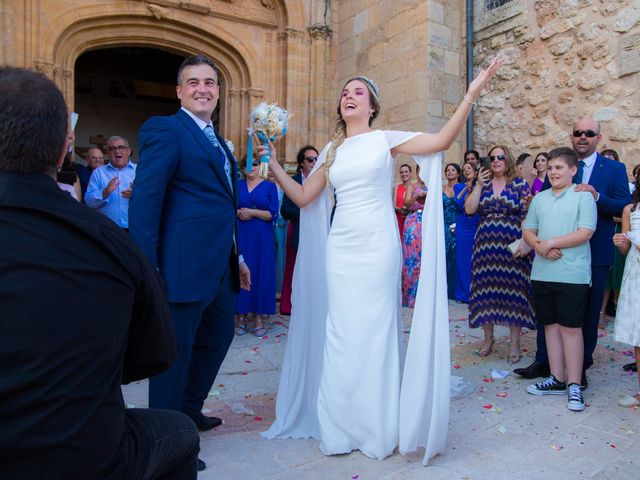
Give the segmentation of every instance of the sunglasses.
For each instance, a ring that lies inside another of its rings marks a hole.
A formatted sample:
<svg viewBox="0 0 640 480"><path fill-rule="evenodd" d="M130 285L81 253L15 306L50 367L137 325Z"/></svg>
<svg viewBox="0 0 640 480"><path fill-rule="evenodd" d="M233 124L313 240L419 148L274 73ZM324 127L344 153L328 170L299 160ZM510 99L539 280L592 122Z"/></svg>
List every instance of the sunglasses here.
<svg viewBox="0 0 640 480"><path fill-rule="evenodd" d="M572 132L573 136L573 137L578 138L584 135L588 138L593 138L600 134L599 133L592 130L575 130Z"/></svg>
<svg viewBox="0 0 640 480"><path fill-rule="evenodd" d="M304 161L305 160L310 163L317 161L318 157L316 156L312 156L308 157L304 157Z"/></svg>
<svg viewBox="0 0 640 480"><path fill-rule="evenodd" d="M500 161L504 161L506 158L506 156L504 155L499 155L495 156L489 156L490 161L493 162L498 160Z"/></svg>
<svg viewBox="0 0 640 480"><path fill-rule="evenodd" d="M252 162L252 166L255 167L259 166L259 162Z"/></svg>

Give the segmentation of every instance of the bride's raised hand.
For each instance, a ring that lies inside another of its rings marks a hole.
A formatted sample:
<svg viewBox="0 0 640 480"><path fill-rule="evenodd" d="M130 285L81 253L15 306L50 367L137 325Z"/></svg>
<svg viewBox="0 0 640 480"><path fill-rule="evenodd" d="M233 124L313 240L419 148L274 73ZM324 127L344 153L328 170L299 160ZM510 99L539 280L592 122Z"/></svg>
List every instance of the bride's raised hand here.
<svg viewBox="0 0 640 480"><path fill-rule="evenodd" d="M487 69L481 69L469 86L467 96L470 101L475 101L477 97L480 93L492 79L498 70L504 63L504 59L501 57L495 57Z"/></svg>

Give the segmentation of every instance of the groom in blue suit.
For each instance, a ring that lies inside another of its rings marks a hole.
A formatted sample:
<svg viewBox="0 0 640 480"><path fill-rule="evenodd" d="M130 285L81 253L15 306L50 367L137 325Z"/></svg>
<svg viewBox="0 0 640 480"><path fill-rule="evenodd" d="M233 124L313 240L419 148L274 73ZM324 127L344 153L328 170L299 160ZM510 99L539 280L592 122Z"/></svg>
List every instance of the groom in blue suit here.
<svg viewBox="0 0 640 480"><path fill-rule="evenodd" d="M612 242L615 226L612 217L621 217L623 208L631 202L626 171L624 164L599 155L596 151L597 146L602 139L600 123L589 117L577 121L570 136L571 143L579 158L579 168L575 177L576 191L586 191L592 194L596 202L598 215L596 229L590 241L591 255L591 285L586 316L583 327L584 349L582 388L588 387L586 371L593 363L593 353L596 347L598 335L598 326L605 285L609 270L614 260L614 247ZM513 372L525 378L533 378L550 376L545 336L543 327L537 329L537 349L535 361L526 368L515 369ZM544 189L550 188L549 180L545 179Z"/></svg>
<svg viewBox="0 0 640 480"><path fill-rule="evenodd" d="M179 352L178 359L169 370L149 380L149 407L182 411L193 419L199 430L208 430L223 423L219 418L203 416L201 410L234 336L235 297L239 287L250 289L249 269L239 256L236 241L237 163L224 141L213 128L211 117L219 98L218 71L212 61L200 54L184 59L178 73L177 95L181 102L181 108L175 115L149 118L139 132L140 157L129 210L130 234L165 280ZM199 468L204 469L204 462L199 460Z"/></svg>

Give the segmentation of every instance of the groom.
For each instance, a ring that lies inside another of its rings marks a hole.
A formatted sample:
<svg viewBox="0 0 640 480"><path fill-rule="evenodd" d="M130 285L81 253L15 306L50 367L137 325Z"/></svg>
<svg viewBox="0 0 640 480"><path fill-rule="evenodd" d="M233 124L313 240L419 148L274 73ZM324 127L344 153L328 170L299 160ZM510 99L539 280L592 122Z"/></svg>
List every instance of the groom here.
<svg viewBox="0 0 640 480"><path fill-rule="evenodd" d="M250 286L249 269L239 256L236 243L237 165L223 138L216 133L210 120L219 98L218 72L213 62L201 54L185 59L178 71L177 95L181 102L181 108L175 115L149 118L139 133L140 158L129 211L130 234L165 279L179 351L178 359L171 369L149 380L149 407L182 411L192 418L199 430L209 430L222 424L221 418L203 416L201 410L234 336L235 296L240 286L248 290ZM199 469L205 469L204 461L199 460Z"/></svg>

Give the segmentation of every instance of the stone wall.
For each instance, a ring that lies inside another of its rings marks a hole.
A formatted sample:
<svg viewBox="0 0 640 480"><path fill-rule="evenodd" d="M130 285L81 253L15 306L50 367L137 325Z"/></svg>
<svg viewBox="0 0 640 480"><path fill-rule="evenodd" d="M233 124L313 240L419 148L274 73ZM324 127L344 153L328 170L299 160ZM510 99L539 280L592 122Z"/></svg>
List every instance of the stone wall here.
<svg viewBox="0 0 640 480"><path fill-rule="evenodd" d="M461 100L464 92L464 79L462 43L463 15L463 2L459 0L343 0L338 3L336 14L337 21L336 50L337 72L333 91L334 109L337 104L339 91L350 77L361 74L371 77L380 85L382 96L382 112L374 126L385 129L435 132L445 123ZM447 158L457 162L461 159L462 135L447 153Z"/></svg>
<svg viewBox="0 0 640 480"><path fill-rule="evenodd" d="M492 89L479 99L476 114L475 145L484 153L491 144L506 143L516 155L524 151L535 152L569 144L569 136L574 120L589 114L601 122L603 138L600 148L614 148L630 169L640 162L640 26L640 0L598 1L574 0L515 0L490 12L483 11L483 2L476 2L474 63L476 67L485 66L497 53L505 57L506 63Z"/></svg>

